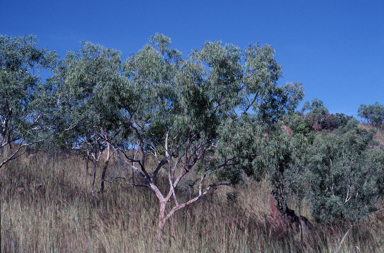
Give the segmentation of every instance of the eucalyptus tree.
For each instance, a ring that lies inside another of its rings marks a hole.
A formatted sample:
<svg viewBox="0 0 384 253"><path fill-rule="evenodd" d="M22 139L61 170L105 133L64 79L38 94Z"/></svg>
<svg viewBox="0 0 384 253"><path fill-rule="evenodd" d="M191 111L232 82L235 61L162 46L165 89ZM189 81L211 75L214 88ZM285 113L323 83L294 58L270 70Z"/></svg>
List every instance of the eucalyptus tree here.
<svg viewBox="0 0 384 253"><path fill-rule="evenodd" d="M108 151L102 171L100 187L102 196L104 191L105 179L107 169L112 154L109 143L114 141L114 139L122 130L121 122L119 120L119 113L118 102L115 95L124 80L120 74L121 56L120 52L87 42L82 42L82 48L76 52L68 52L66 56L61 62L55 73L55 80L58 84L60 97L59 99L63 109L61 117L60 125L64 126L74 122L78 122L75 128L67 132L65 138L71 137L72 142L68 144L73 148L85 147L87 151L87 156L91 155L94 162L94 168L92 190L92 195L94 200L94 187L96 175L96 166L101 154L104 150Z"/></svg>
<svg viewBox="0 0 384 253"><path fill-rule="evenodd" d="M364 118L368 124L379 126L383 124L384 120L384 105L380 105L377 101L376 103L372 105L367 105L361 104L358 110L358 116Z"/></svg>
<svg viewBox="0 0 384 253"><path fill-rule="evenodd" d="M317 135L311 148L312 158L305 175L308 187L307 198L307 202L311 206L312 214L316 221L331 224L337 222L347 222L349 227L339 244L338 251L353 226L361 220L379 211L384 210L383 200L384 192L384 150L383 146L377 146L377 144L373 139L374 133L359 129L357 120L350 120L345 127L341 128L331 133L323 132Z"/></svg>
<svg viewBox="0 0 384 253"><path fill-rule="evenodd" d="M312 102L306 101L304 104L301 111L303 112L301 113L305 113L305 111L319 110L324 111L327 113L328 113L328 110L324 105L323 101L316 98L311 101Z"/></svg>
<svg viewBox="0 0 384 253"><path fill-rule="evenodd" d="M322 130L323 126L324 120L329 113L328 109L324 106L323 101L318 99L313 99L310 104L309 101L306 101L302 108L302 111L303 115L306 111L310 110L309 111L305 116L309 121L312 125L313 128L317 130Z"/></svg>
<svg viewBox="0 0 384 253"><path fill-rule="evenodd" d="M373 139L374 133L359 129L356 121L351 121L346 130L341 129L332 133L324 132L317 135L312 146L312 156L311 161L306 172L306 178L309 188L307 199L312 208L312 215L318 222L331 223L336 222L341 220L349 222L351 226L358 221L374 212L378 210L380 204L383 198L384 162L384 151L383 147L377 146Z"/></svg>
<svg viewBox="0 0 384 253"><path fill-rule="evenodd" d="M277 201L277 206L284 215L287 223L288 210L287 201L290 196L297 200L298 205L304 197L311 209L312 215L317 222L331 224L337 222L347 222L350 226L340 243L340 247L351 228L362 219L376 212L384 209L382 203L384 194L384 148L373 139L375 133L359 129L357 120L350 118L344 126L331 132L323 131L314 135L300 127L304 123L296 116L284 117L284 120L290 120L294 122L283 122L295 127L289 130L283 125L275 124L267 131L261 144L263 153L254 160L254 166L264 166L267 176L273 189L273 194ZM299 219L302 219L299 206ZM303 222L299 222L302 227Z"/></svg>
<svg viewBox="0 0 384 253"><path fill-rule="evenodd" d="M47 134L51 133L52 127L51 123L52 115L52 110L55 101L54 96L55 90L49 80L43 80L42 74L47 75L55 68L58 57L56 53L45 49L37 49L37 38L32 35L17 37L12 37L4 35L0 35L0 119L1 123L0 141L2 151L6 147L10 147L10 153L4 157L0 164L0 168L9 161L17 157L20 150L24 147L33 145L46 139Z"/></svg>
<svg viewBox="0 0 384 253"><path fill-rule="evenodd" d="M252 161L258 154L257 137L259 136L258 127L254 118L250 117L248 111L252 110L258 112L263 108L268 108L268 102L273 100L274 104L290 105L285 111L291 111L304 95L300 84L288 84L280 89L276 83L281 74L281 67L274 59L274 49L270 46L251 45L244 51L230 44L223 45L219 42L206 42L201 49L196 49L184 59L180 51L169 49L171 43L169 38L159 34L151 38L151 44L143 47L138 53L131 56L122 66L126 80L116 92L117 100L120 107L120 121L122 126L129 128L131 143L123 142L112 144L117 154L142 177L143 184L126 183L146 187L154 192L159 201L158 229L156 238L160 249L162 235L165 223L175 212L193 203L201 198L212 188L221 185L236 182L242 171L248 172L252 171ZM194 172L199 175L198 194L183 202L178 195L177 188L186 175ZM165 191L160 189L155 181L160 172L168 178L169 188ZM133 148L140 150L141 159L134 158L126 153ZM157 160L156 166L147 162L150 155ZM211 183L206 183L208 176ZM279 99L283 95L287 99Z"/></svg>

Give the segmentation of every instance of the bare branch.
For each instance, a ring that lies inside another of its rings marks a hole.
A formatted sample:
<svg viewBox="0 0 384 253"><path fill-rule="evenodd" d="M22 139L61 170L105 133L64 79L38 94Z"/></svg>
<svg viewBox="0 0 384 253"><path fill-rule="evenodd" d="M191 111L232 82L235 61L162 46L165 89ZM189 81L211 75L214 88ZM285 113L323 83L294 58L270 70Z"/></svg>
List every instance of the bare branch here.
<svg viewBox="0 0 384 253"><path fill-rule="evenodd" d="M142 173L140 169L139 169L135 166L129 162L125 159L120 156L118 151L122 152L126 157L126 154L120 150L116 150L116 148L113 144L112 146L114 148L115 152L119 159L121 159L124 163L128 164L128 165L139 173L144 179L148 179L149 177L148 178ZM139 162L137 159L137 161L132 159L132 160L129 161L133 162L131 161Z"/></svg>
<svg viewBox="0 0 384 253"><path fill-rule="evenodd" d="M258 96L259 91L259 89L255 95L254 99L252 101L248 106L242 113L241 115L234 119L235 121L242 117L254 103L256 100Z"/></svg>
<svg viewBox="0 0 384 253"><path fill-rule="evenodd" d="M169 133L172 128L169 128L166 133L165 144L165 149L166 157L169 157L168 146L168 141Z"/></svg>
<svg viewBox="0 0 384 253"><path fill-rule="evenodd" d="M168 162L167 159L165 159L161 161L158 165L154 172L152 174L150 178L152 182L154 179L155 179L158 173L162 166Z"/></svg>
<svg viewBox="0 0 384 253"><path fill-rule="evenodd" d="M112 183L116 180L118 179L122 179L129 185L143 187L147 187L153 191L154 191L149 185L143 184L139 184L129 183L129 181L124 177L115 177L114 179L110 181L107 181L105 182Z"/></svg>
<svg viewBox="0 0 384 253"><path fill-rule="evenodd" d="M15 158L13 157L20 151L21 147L27 146L29 144L21 144L23 145L19 145L19 146L7 159L3 160L0 164L0 168L5 164Z"/></svg>

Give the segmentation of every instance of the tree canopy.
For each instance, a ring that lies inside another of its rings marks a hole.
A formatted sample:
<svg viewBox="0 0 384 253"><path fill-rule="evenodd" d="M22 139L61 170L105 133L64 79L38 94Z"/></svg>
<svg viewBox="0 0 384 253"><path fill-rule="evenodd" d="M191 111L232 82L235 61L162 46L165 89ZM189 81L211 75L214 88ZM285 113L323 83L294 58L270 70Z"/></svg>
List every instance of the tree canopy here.
<svg viewBox="0 0 384 253"><path fill-rule="evenodd" d="M358 116L361 117L367 121L367 123L373 125L378 126L383 124L384 120L384 106L379 104L377 101L375 104L366 106L368 105L361 104L358 110Z"/></svg>

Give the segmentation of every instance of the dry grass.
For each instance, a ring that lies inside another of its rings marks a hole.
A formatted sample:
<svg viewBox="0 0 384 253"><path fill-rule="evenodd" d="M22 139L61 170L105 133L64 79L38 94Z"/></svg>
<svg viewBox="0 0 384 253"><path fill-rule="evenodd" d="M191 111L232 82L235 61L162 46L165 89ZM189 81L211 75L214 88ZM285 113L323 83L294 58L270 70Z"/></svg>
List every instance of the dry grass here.
<svg viewBox="0 0 384 253"><path fill-rule="evenodd" d="M0 176L1 224L1 252L154 252L154 237L157 224L158 204L156 197L148 189L129 186L120 181L107 186L104 202L98 199L96 207L91 204L91 187L92 177L85 173L85 161L74 156L68 157L50 158L42 154L37 154L35 163L26 163L24 158L10 163ZM269 220L269 188L265 182L257 183L251 180L246 180L246 184L235 188L218 188L200 201L185 209L178 212L167 222L163 239L163 252L170 252L335 252L339 242L346 230L342 225L331 227L316 225L313 234L306 237L302 245L298 235L279 233L270 229ZM363 221L351 231L340 252L384 252L384 215L380 214ZM109 172L110 176L123 175L131 177L131 171L127 171L121 163L112 162ZM195 194L185 185L179 193L186 196ZM166 183L159 179L159 184L166 188ZM310 211L306 207L303 213L308 215ZM98 177L102 171L98 167Z"/></svg>

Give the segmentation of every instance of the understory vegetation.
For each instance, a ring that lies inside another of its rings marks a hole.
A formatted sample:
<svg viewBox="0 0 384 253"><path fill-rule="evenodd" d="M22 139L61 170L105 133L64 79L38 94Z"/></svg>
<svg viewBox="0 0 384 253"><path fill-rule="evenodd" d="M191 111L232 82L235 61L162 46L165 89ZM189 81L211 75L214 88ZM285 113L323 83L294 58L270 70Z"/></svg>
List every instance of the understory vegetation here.
<svg viewBox="0 0 384 253"><path fill-rule="evenodd" d="M19 160L9 163L0 176L1 192L1 252L155 252L156 217L159 206L155 195L146 189L130 186L123 181L107 184L104 202L97 202L96 206L92 206L90 190L92 178L86 171L85 159L74 155L62 154L50 157L43 153L36 153L36 160L30 161L25 153ZM246 178L241 186L233 187L219 187L194 204L193 208L186 208L175 214L166 225L163 238L163 252L328 252L336 252L342 238L348 226L341 223L325 225L315 223L311 217L309 207L303 206L302 214L313 222L314 231L305 236L302 244L298 232L289 234L273 230L270 223L269 209L270 189L266 181L257 182ZM384 252L384 213L379 213L364 220L354 227L338 252ZM108 178L114 177L113 173L132 177L131 171L125 171L117 160L113 160ZM182 186L181 193L186 199L192 194L196 194L197 188L187 184ZM166 187L166 178L162 176L158 179L160 187ZM102 167L98 165L98 178ZM194 178L188 178L189 182L193 182Z"/></svg>

